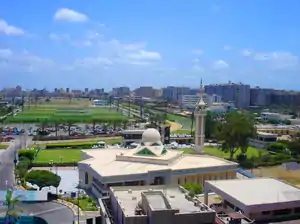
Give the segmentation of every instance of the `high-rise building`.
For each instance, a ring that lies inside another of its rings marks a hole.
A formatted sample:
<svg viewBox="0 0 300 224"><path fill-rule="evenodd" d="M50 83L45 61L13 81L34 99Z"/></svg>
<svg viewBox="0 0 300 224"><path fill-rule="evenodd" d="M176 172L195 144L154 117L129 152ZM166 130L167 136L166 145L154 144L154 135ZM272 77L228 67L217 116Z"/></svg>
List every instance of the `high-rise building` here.
<svg viewBox="0 0 300 224"><path fill-rule="evenodd" d="M128 87L115 87L117 88L113 88L112 92L112 96L119 97L125 96L129 96L130 94L130 88Z"/></svg>
<svg viewBox="0 0 300 224"><path fill-rule="evenodd" d="M141 87L140 87L134 90L136 96L146 97L149 98L153 98L155 93L155 91L153 87L149 86L143 86Z"/></svg>
<svg viewBox="0 0 300 224"><path fill-rule="evenodd" d="M162 95L163 99L168 101L178 103L181 99L183 94L184 95L189 95L190 89L191 88L185 87L181 87L169 86L165 88L163 88L163 93Z"/></svg>
<svg viewBox="0 0 300 224"><path fill-rule="evenodd" d="M250 105L250 85L248 85L241 83L234 83L228 82L230 83L222 84L217 84L209 85L205 86L205 92L210 95L216 94L222 98L222 101L227 102L234 102L237 108L248 108Z"/></svg>

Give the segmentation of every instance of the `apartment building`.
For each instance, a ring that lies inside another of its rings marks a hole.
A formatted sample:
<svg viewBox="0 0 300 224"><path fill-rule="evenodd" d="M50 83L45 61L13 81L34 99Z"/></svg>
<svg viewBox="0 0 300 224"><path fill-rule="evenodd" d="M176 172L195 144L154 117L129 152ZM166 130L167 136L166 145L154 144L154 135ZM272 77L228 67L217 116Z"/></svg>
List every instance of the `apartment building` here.
<svg viewBox="0 0 300 224"><path fill-rule="evenodd" d="M222 84L218 84L206 85L205 88L205 92L210 95L216 94L222 98L222 101L227 102L234 102L237 108L248 108L250 105L250 85L245 84L241 83L236 83L228 82L230 83Z"/></svg>
<svg viewBox="0 0 300 224"><path fill-rule="evenodd" d="M137 96L149 98L153 98L155 94L155 91L153 87L149 86L143 86L141 87L140 87L134 90L135 95Z"/></svg>
<svg viewBox="0 0 300 224"><path fill-rule="evenodd" d="M116 87L118 88L113 88L112 92L112 96L119 97L123 96L127 96L130 95L130 91L131 92L129 87Z"/></svg>
<svg viewBox="0 0 300 224"><path fill-rule="evenodd" d="M171 102L178 103L183 95L193 95L195 94L190 94L190 88L188 87L184 87L168 86L169 87L163 88L163 92L162 95L163 99ZM196 91L199 92L199 90Z"/></svg>

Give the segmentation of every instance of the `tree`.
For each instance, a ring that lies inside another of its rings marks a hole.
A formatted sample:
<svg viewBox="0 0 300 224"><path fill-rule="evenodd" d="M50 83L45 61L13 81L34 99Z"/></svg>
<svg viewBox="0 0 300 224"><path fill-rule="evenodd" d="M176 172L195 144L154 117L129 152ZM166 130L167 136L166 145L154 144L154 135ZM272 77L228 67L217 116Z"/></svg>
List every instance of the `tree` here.
<svg viewBox="0 0 300 224"><path fill-rule="evenodd" d="M31 162L28 158L24 157L26 158L21 158L19 162L15 168L15 173L16 177L20 180L22 184L24 183L24 179L28 171L29 166Z"/></svg>
<svg viewBox="0 0 300 224"><path fill-rule="evenodd" d="M209 111L208 111L205 117L205 138L207 139L211 139L213 136L216 125L216 121L214 119L214 115Z"/></svg>
<svg viewBox="0 0 300 224"><path fill-rule="evenodd" d="M49 187L52 186L57 188L59 186L61 179L61 177L47 170L33 170L28 173L27 174L25 180L26 178L26 181L34 185L36 185L39 187L39 191L40 190L45 187Z"/></svg>
<svg viewBox="0 0 300 224"><path fill-rule="evenodd" d="M19 219L19 215L22 211L23 210L17 209L16 210L16 206L20 203L20 196L13 197L13 191L11 190L7 190L6 193L5 201L7 208L5 215L5 224L15 223L13 222Z"/></svg>
<svg viewBox="0 0 300 224"><path fill-rule="evenodd" d="M225 121L219 124L216 129L216 135L217 139L221 142L221 150L229 153L229 159L232 160L234 155L238 149L241 149L242 154L246 154L249 143L249 139L253 137L256 133L256 130L254 126L254 123L250 117L244 114L236 112L230 112L225 117Z"/></svg>

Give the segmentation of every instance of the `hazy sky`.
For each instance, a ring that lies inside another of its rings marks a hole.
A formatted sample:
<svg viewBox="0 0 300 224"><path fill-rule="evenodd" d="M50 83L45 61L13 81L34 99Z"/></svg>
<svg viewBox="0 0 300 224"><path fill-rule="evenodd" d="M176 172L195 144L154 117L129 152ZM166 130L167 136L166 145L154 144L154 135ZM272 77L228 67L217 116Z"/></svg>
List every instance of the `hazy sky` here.
<svg viewBox="0 0 300 224"><path fill-rule="evenodd" d="M108 89L114 86L125 86L135 87L145 85L160 87L169 85L198 86L202 76L204 83L243 82L253 85L286 89L299 89L300 71L299 55L300 51L300 5L299 0L225 0L221 1L205 0L84 0L1 0L0 9L0 87L21 85L27 87L48 88L61 87L82 88L86 87L97 88L103 87Z"/></svg>

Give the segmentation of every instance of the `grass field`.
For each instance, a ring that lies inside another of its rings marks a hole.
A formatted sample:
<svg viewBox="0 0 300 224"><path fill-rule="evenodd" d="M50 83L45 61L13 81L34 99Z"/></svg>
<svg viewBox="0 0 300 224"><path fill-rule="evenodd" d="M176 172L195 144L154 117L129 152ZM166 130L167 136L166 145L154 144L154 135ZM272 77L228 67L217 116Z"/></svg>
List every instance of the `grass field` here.
<svg viewBox="0 0 300 224"><path fill-rule="evenodd" d="M81 159L81 150L79 149L53 149L49 150L40 150L37 157L34 161L35 164L43 164L48 163L52 160L53 162L58 164L61 163L72 163L79 162Z"/></svg>
<svg viewBox="0 0 300 224"><path fill-rule="evenodd" d="M216 147L205 147L204 150L205 153L210 155L222 158L224 158L228 159L229 157L229 153L226 153L222 151ZM253 157L258 157L261 151L262 154L266 154L269 152L261 150L253 147L249 147L247 151L247 156L248 158ZM177 149L183 151L184 153L191 154L195 153L195 150L191 148L185 148L181 149ZM239 149L234 155L234 159L239 153L240 155L240 153Z"/></svg>
<svg viewBox="0 0 300 224"><path fill-rule="evenodd" d="M253 174L259 177L271 177L281 179L292 184L296 185L300 187L300 170L287 170L280 166L276 166L272 167L263 167L256 169L250 170Z"/></svg>
<svg viewBox="0 0 300 224"><path fill-rule="evenodd" d="M8 145L6 145L0 144L0 150L4 150L7 149Z"/></svg>
<svg viewBox="0 0 300 224"><path fill-rule="evenodd" d="M71 106L67 104L58 105L56 104L45 104L47 103L41 105L37 105L37 107L33 106L29 109L29 107L22 112L13 117L9 117L6 121L6 123L39 123L44 120L49 120L50 122L56 120L62 120L67 122L69 120L81 122L85 122L95 120L108 120L106 121L115 120L121 120L126 119L124 115L118 112L114 109L110 109L106 107L89 107L81 105L73 105Z"/></svg>

